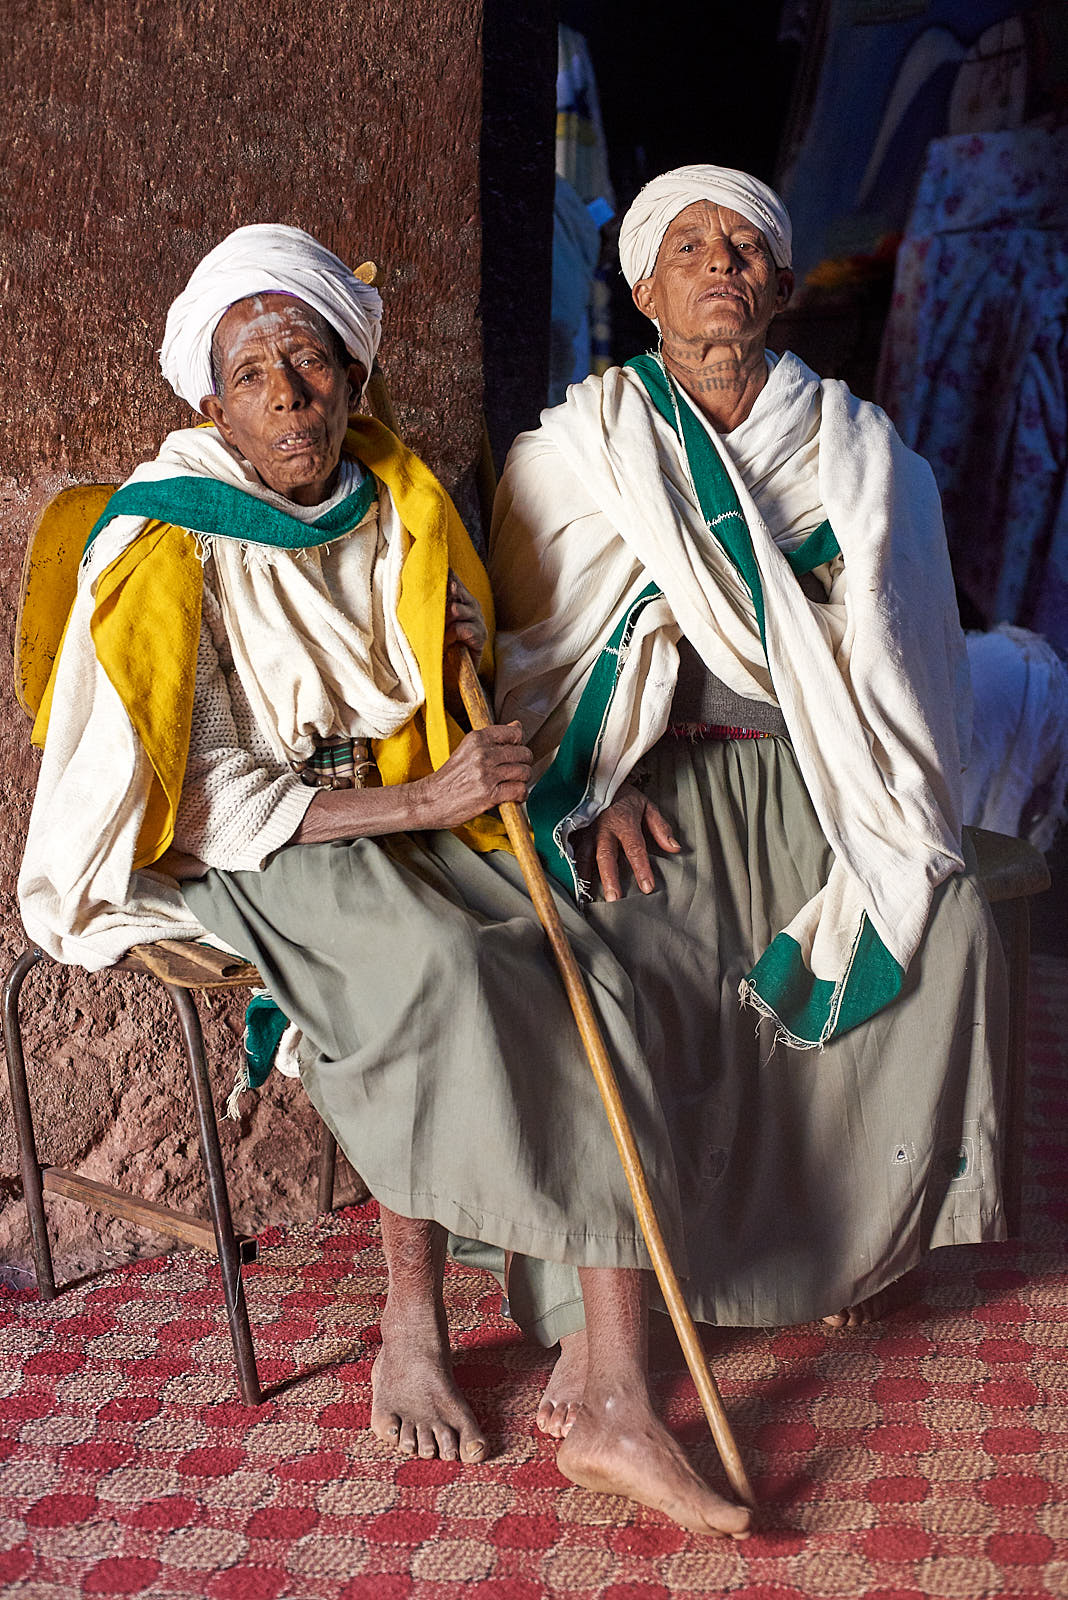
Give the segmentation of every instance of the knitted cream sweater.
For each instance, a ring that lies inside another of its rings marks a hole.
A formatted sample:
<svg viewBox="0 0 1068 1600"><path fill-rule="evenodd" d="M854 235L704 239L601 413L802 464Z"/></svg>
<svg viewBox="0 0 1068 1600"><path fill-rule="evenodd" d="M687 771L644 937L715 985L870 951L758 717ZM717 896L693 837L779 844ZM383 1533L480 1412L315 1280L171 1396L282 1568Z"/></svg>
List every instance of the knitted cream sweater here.
<svg viewBox="0 0 1068 1600"><path fill-rule="evenodd" d="M174 849L224 870L260 870L268 857L292 837L316 793L278 755L274 745L257 720L234 663L216 587L214 562L210 554L205 562L202 613L188 759L176 821ZM359 465L344 458L337 487L329 500L314 508L289 507L293 515L317 516L351 493L363 475ZM378 521L377 503L362 526Z"/></svg>
<svg viewBox="0 0 1068 1600"><path fill-rule="evenodd" d="M176 822L174 847L214 867L231 870L260 869L269 855L286 843L299 825L316 792L279 760L268 738L259 727L234 666L224 626L222 610L212 584L213 563L210 558L205 565L202 615L188 760Z"/></svg>

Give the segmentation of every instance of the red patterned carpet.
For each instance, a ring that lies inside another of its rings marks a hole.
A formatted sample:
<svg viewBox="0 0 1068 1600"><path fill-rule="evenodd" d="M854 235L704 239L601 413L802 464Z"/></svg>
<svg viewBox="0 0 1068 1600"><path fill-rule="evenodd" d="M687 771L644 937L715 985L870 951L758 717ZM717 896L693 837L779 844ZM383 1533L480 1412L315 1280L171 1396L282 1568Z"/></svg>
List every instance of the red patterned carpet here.
<svg viewBox="0 0 1068 1600"><path fill-rule="evenodd" d="M654 1514L568 1486L530 1421L549 1358L521 1345L485 1278L452 1269L446 1284L462 1383L489 1427L496 1454L487 1466L393 1461L365 1432L384 1275L372 1205L264 1239L262 1260L246 1277L264 1380L284 1386L256 1413L236 1403L230 1349L209 1261L185 1253L138 1264L81 1285L47 1308L21 1294L0 1303L0 1593L14 1600L130 1595L196 1600L509 1600L665 1600L669 1596L737 1596L752 1600L834 1597L1046 1600L1068 1594L1068 1177L1068 961L1037 958L1033 984L1031 1137L1024 1242L941 1252L920 1276L918 1303L871 1329L712 1333L709 1349L732 1421L762 1502L762 1530L743 1546L693 1539ZM687 1377L672 1365L660 1375L664 1412L712 1477L719 1471Z"/></svg>

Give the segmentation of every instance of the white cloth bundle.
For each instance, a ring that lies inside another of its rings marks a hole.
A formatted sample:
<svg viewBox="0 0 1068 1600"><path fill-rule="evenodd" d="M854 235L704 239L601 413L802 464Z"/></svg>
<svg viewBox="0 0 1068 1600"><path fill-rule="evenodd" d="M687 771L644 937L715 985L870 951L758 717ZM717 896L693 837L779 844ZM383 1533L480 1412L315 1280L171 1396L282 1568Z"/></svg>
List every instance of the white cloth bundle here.
<svg viewBox="0 0 1068 1600"><path fill-rule="evenodd" d="M305 231L283 224L253 224L236 229L201 261L168 312L160 360L162 373L177 395L199 411L202 398L215 392L211 366L211 343L217 325L232 304L260 293L291 293L319 312L341 336L351 356L369 372L379 345L382 306L378 291L363 282L335 255Z"/></svg>
<svg viewBox="0 0 1068 1600"><path fill-rule="evenodd" d="M768 240L777 268L790 267L792 256L792 228L788 213L780 197L769 187L743 171L707 164L696 164L674 169L655 178L643 187L625 215L620 228L619 251L622 270L630 286L652 275L662 240L673 219L692 204L705 200L733 209L761 230Z"/></svg>
<svg viewBox="0 0 1068 1600"><path fill-rule="evenodd" d="M975 703L975 725L970 762L964 774L964 813L967 823L1014 836L1025 836L1042 852L1051 847L1068 809L1068 670L1047 641L1031 631L1004 623L989 633L969 633L967 643Z"/></svg>

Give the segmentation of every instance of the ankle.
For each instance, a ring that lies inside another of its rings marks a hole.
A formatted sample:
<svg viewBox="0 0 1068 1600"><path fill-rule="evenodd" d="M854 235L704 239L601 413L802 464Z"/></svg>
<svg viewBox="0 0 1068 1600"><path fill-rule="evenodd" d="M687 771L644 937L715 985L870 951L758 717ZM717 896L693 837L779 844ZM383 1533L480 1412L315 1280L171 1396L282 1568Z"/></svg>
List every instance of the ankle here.
<svg viewBox="0 0 1068 1600"><path fill-rule="evenodd" d="M653 1407L645 1373L638 1367L629 1365L606 1371L588 1371L582 1395L582 1407L592 1414L609 1417L638 1409L647 1410Z"/></svg>
<svg viewBox="0 0 1068 1600"><path fill-rule="evenodd" d="M413 1294L390 1285L380 1321L383 1342L399 1343L414 1348L448 1348L447 1328L443 1306L422 1294Z"/></svg>
<svg viewBox="0 0 1068 1600"><path fill-rule="evenodd" d="M587 1341L591 1373L613 1378L620 1374L626 1382L635 1373L642 1382L648 1363L648 1272L630 1269L599 1269L579 1268L579 1276L583 1292Z"/></svg>

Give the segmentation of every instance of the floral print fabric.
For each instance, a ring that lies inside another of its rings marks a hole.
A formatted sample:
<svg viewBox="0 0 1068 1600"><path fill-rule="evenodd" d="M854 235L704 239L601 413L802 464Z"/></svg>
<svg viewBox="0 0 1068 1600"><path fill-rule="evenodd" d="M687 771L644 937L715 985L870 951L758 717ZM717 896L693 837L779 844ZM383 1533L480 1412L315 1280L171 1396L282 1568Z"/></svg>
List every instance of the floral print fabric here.
<svg viewBox="0 0 1068 1600"><path fill-rule="evenodd" d="M893 302L883 344L878 396L907 443L930 460L941 492L953 567L959 587L989 625L1006 622L1022 624L1046 636L1062 655L1068 655L1068 486L1066 482L1068 336L1068 129L1033 128L933 140L897 264Z"/></svg>

